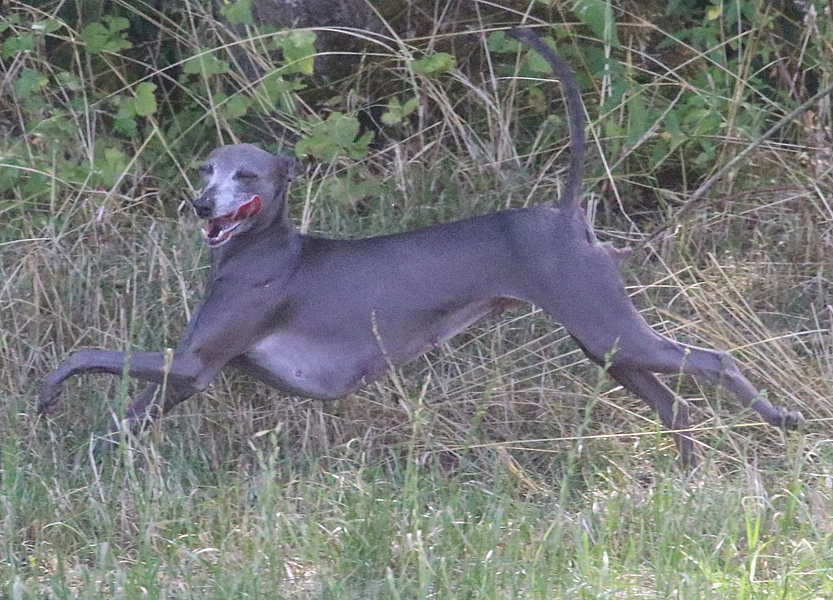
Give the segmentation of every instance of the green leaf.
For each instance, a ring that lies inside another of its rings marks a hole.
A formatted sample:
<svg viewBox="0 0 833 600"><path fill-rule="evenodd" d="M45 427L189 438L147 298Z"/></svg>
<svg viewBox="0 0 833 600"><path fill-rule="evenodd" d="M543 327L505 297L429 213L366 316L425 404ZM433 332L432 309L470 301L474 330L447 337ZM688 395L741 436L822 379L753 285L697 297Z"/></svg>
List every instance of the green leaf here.
<svg viewBox="0 0 833 600"><path fill-rule="evenodd" d="M527 57L527 64L529 68L533 73L542 74L552 74L552 68L548 61L536 52L530 51Z"/></svg>
<svg viewBox="0 0 833 600"><path fill-rule="evenodd" d="M325 123L328 126L321 129L332 141L341 146L345 147L351 143L356 137L359 131L360 125L355 117L351 116L346 116L338 113L334 113L330 115Z"/></svg>
<svg viewBox="0 0 833 600"><path fill-rule="evenodd" d="M603 106L610 108L619 106L624 100L626 94L630 92L631 87L628 79L624 77L612 77L611 82L607 96L602 98Z"/></svg>
<svg viewBox="0 0 833 600"><path fill-rule="evenodd" d="M96 22L88 24L81 32L80 37L86 46L87 53L96 54L104 52L118 53L120 50L132 47L132 43L126 39L126 31L131 24L126 18L108 16L103 19L104 23Z"/></svg>
<svg viewBox="0 0 833 600"><path fill-rule="evenodd" d="M366 157L369 149L369 146L372 141L374 136L374 132L369 131L364 134L353 144L347 148L349 158L356 160L362 159Z"/></svg>
<svg viewBox="0 0 833 600"><path fill-rule="evenodd" d="M661 137L655 140L651 148L650 164L652 169L656 169L658 167L667 159L671 149L664 137Z"/></svg>
<svg viewBox="0 0 833 600"><path fill-rule="evenodd" d="M403 106L395 96L388 101L388 108L386 112L382 114L381 121L387 125L393 125L402 122L404 118L411 114L417 109L419 102L417 98L410 98Z"/></svg>
<svg viewBox="0 0 833 600"><path fill-rule="evenodd" d="M605 139L609 145L609 150L612 154L610 155L618 155L621 149L622 143L622 139L625 133L622 127L613 119L605 119L602 126Z"/></svg>
<svg viewBox="0 0 833 600"><path fill-rule="evenodd" d="M58 71L55 75L56 81L63 87L73 92L77 92L83 90L86 84L77 76L67 71Z"/></svg>
<svg viewBox="0 0 833 600"><path fill-rule="evenodd" d="M129 30L130 26L130 22L127 18L114 16L104 16L103 20L111 31L115 34Z"/></svg>
<svg viewBox="0 0 833 600"><path fill-rule="evenodd" d="M360 129L360 124L355 116L334 112L329 115L326 121L319 122L312 126L308 135L300 140L295 147L295 152L298 157L311 156L325 162L334 162L340 155L346 155L350 158L359 159L365 157L373 137L373 132L368 132L356 139Z"/></svg>
<svg viewBox="0 0 833 600"><path fill-rule="evenodd" d="M219 93L214 95L212 99L219 113L223 118L230 119L238 119L244 117L252 103L250 98L240 94L236 94L230 97L223 93Z"/></svg>
<svg viewBox="0 0 833 600"><path fill-rule="evenodd" d="M620 46L616 30L616 25L611 4L609 0L575 0L573 7L573 12L578 19L584 24L588 26L594 35L599 39L605 42L616 46Z"/></svg>
<svg viewBox="0 0 833 600"><path fill-rule="evenodd" d="M114 185L122 175L126 169L128 160L126 155L123 151L116 148L105 148L103 152L103 157L98 158L96 162L97 170L100 180L100 184L108 187Z"/></svg>
<svg viewBox="0 0 833 600"><path fill-rule="evenodd" d="M24 170L20 168L22 163L14 158L7 158L2 160L4 163L0 169L0 193L11 189L18 184L18 183Z"/></svg>
<svg viewBox="0 0 833 600"><path fill-rule="evenodd" d="M218 74L229 72L229 62L216 58L213 54L205 53L192 57L185 62L183 66L183 73L188 74L203 74L207 77Z"/></svg>
<svg viewBox="0 0 833 600"><path fill-rule="evenodd" d="M634 146L647 132L650 128L648 121L647 111L640 93L640 87L636 89L627 100L628 122L627 143Z"/></svg>
<svg viewBox="0 0 833 600"><path fill-rule="evenodd" d="M723 7L721 3L720 5L714 6L707 8L706 13L706 17L707 21L713 21L717 19L721 16L723 12Z"/></svg>
<svg viewBox="0 0 833 600"><path fill-rule="evenodd" d="M63 27L63 23L59 20L51 18L36 22L31 25L32 30L44 34L49 34L54 32Z"/></svg>
<svg viewBox="0 0 833 600"><path fill-rule="evenodd" d="M251 8L252 4L252 0L237 0L233 1L227 0L223 0L223 5L220 9L221 14L225 17L228 22L235 25L244 25L255 26Z"/></svg>
<svg viewBox="0 0 833 600"><path fill-rule="evenodd" d="M452 70L456 67L456 62L453 55L443 52L437 53L412 61L413 70L417 73L428 77L432 77L446 73Z"/></svg>
<svg viewBox="0 0 833 600"><path fill-rule="evenodd" d="M136 129L135 116L146 117L152 115L157 111L158 107L155 96L155 92L157 88L155 84L148 82L142 82L135 88L133 97L124 98L120 99L120 104L118 112L114 117L114 125L116 130L121 133L128 135L133 135Z"/></svg>
<svg viewBox="0 0 833 600"><path fill-rule="evenodd" d="M21 70L20 74L14 84L14 92L16 97L20 99L24 99L28 98L47 85L49 81L48 77L35 70L26 68Z"/></svg>
<svg viewBox="0 0 833 600"><path fill-rule="evenodd" d="M267 100L270 104L278 101L281 95L293 91L304 89L306 86L302 83L294 79L285 79L280 75L280 71L276 71L265 75L257 89L257 94Z"/></svg>
<svg viewBox="0 0 833 600"><path fill-rule="evenodd" d="M124 103L113 118L113 127L116 132L129 137L136 135L138 129L135 117L135 112L132 103L134 99L130 99L129 101Z"/></svg>
<svg viewBox="0 0 833 600"><path fill-rule="evenodd" d="M123 49L129 48L133 45L125 39L127 35L118 33L121 30L108 27L100 23L92 23L83 30L81 34L82 41L86 42L87 51L93 54L104 52L117 52Z"/></svg>
<svg viewBox="0 0 833 600"><path fill-rule="evenodd" d="M241 118L245 115L248 109L251 104L251 100L245 96L237 94L231 97L225 106L225 110L224 111L227 117L232 119Z"/></svg>
<svg viewBox="0 0 833 600"><path fill-rule="evenodd" d="M489 35L487 39L487 48L489 52L497 53L498 52L516 52L520 46L520 43L516 40L506 35L505 31L496 31Z"/></svg>
<svg viewBox="0 0 833 600"><path fill-rule="evenodd" d="M155 113L157 109L157 104L154 93L157 88L155 84L148 82L142 82L137 87L135 93L135 100L133 105L134 111L137 116L146 117Z"/></svg>
<svg viewBox="0 0 833 600"><path fill-rule="evenodd" d="M540 87L529 87L526 91L530 108L536 114L547 114L549 111L546 95Z"/></svg>
<svg viewBox="0 0 833 600"><path fill-rule="evenodd" d="M32 52L36 47L37 42L35 34L29 33L22 33L20 34L11 36L2 43L2 50L0 57L5 58L10 58L16 54Z"/></svg>
<svg viewBox="0 0 833 600"><path fill-rule="evenodd" d="M354 206L363 200L377 198L384 190L383 184L378 180L374 178L369 178L365 180L355 178L343 175L338 175L325 178L321 185L321 192L324 196L332 199L345 205Z"/></svg>
<svg viewBox="0 0 833 600"><path fill-rule="evenodd" d="M663 122L667 131L674 136L680 136L684 135L680 125L680 120L676 110L672 109L665 114Z"/></svg>
<svg viewBox="0 0 833 600"><path fill-rule="evenodd" d="M283 54L289 71L310 75L314 74L314 59L316 52L314 44L317 35L314 32L306 30L292 30L283 37L281 45L283 50Z"/></svg>

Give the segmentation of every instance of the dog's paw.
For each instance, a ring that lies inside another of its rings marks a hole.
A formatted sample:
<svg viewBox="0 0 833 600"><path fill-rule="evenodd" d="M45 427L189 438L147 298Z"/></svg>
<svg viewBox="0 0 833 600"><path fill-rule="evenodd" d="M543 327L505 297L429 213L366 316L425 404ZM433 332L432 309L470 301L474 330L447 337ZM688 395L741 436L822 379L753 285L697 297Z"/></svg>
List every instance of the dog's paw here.
<svg viewBox="0 0 833 600"><path fill-rule="evenodd" d="M792 430L803 429L806 422L803 414L799 411L785 411L782 418L782 427L787 430Z"/></svg>
<svg viewBox="0 0 833 600"><path fill-rule="evenodd" d="M60 400L62 389L62 383L51 382L48 377L44 382L40 392L37 410L39 415L47 415L52 414Z"/></svg>

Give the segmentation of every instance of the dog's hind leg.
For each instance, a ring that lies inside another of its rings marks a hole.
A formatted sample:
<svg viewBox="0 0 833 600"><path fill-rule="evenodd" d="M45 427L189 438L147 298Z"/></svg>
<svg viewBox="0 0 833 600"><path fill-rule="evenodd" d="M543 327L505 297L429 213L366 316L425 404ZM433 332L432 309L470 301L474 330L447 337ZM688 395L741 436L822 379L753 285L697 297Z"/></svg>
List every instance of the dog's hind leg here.
<svg viewBox="0 0 833 600"><path fill-rule="evenodd" d="M697 458L694 452L694 442L691 436L684 432L690 427L688 403L684 400L676 397L674 393L652 373L613 366L609 366L607 370L609 375L626 389L644 401L657 411L664 427L672 431L683 462L688 465L695 466L697 462Z"/></svg>
<svg viewBox="0 0 833 600"><path fill-rule="evenodd" d="M649 406L657 412L664 427L673 431L674 438L684 464L696 466L696 456L694 452L694 440L682 431L690 427L688 402L678 397L652 373L615 364L610 360L606 361L595 356L584 347L579 340L573 337L575 341L590 360L602 367L606 368L606 372L617 382L629 391L641 399Z"/></svg>
<svg viewBox="0 0 833 600"><path fill-rule="evenodd" d="M801 413L773 406L742 374L729 353L682 344L653 330L636 310L622 285L611 259L591 261L600 253L594 251L584 265L586 271L593 270L595 278L588 278L585 288L570 279L566 287L573 292L569 302L555 290L551 294L555 301L538 304L561 321L586 354L599 364L604 364L619 381L657 409L666 425L674 409L673 393L662 391L649 373L686 374L703 378L726 389L737 397L743 406L755 409L768 424L785 429L795 429L805 422Z"/></svg>
<svg viewBox="0 0 833 600"><path fill-rule="evenodd" d="M625 369L634 369L658 373L677 374L681 373L702 377L724 388L737 397L745 407L749 407L758 412L763 420L771 425L786 429L795 429L803 423L803 417L799 411L789 411L773 406L745 377L737 367L731 355L725 352L691 346L677 342L651 331L653 340L640 339L637 343L624 337L613 356L613 363Z"/></svg>

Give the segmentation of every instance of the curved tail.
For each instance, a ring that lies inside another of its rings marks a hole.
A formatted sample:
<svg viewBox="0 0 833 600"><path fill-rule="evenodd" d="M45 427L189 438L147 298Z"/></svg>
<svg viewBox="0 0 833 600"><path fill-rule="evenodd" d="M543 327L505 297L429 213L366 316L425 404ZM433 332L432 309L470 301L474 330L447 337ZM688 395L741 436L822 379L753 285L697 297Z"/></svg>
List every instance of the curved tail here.
<svg viewBox="0 0 833 600"><path fill-rule="evenodd" d="M567 62L557 56L554 51L529 29L514 28L508 31L508 35L533 49L549 63L559 80L565 94L570 130L570 163L564 192L556 203L559 208L577 208L581 198L581 191L584 167L585 123L582 101L580 91L577 85L571 68Z"/></svg>

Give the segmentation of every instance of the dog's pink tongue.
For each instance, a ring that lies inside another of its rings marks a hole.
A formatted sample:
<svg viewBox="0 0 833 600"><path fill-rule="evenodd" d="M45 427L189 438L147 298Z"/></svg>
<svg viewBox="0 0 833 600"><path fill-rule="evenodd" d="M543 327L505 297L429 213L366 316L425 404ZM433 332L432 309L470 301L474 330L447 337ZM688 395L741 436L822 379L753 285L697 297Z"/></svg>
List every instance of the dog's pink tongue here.
<svg viewBox="0 0 833 600"><path fill-rule="evenodd" d="M212 219L208 220L208 228L203 230L205 241L210 245L216 245L226 240L231 233L224 233L224 230L238 222L256 215L262 210L262 201L260 197L255 194L252 199L240 206L233 213Z"/></svg>
<svg viewBox="0 0 833 600"><path fill-rule="evenodd" d="M239 207L235 212L232 217L235 220L240 220L251 217L259 213L262 209L262 199L256 194L252 199Z"/></svg>

